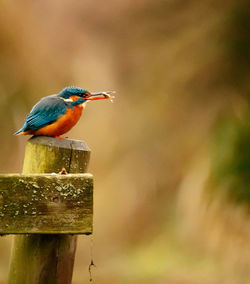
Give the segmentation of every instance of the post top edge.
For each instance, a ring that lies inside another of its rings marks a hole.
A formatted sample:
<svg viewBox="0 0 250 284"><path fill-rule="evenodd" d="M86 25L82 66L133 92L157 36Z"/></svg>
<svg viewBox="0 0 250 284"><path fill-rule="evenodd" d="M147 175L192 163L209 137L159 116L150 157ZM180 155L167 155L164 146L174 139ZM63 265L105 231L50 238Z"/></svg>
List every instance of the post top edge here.
<svg viewBox="0 0 250 284"><path fill-rule="evenodd" d="M76 150L88 151L89 152L91 151L85 141L78 140L65 138L66 139L60 139L52 137L44 136L33 136L26 142L33 144L38 144L53 147L66 148Z"/></svg>
<svg viewBox="0 0 250 284"><path fill-rule="evenodd" d="M40 173L35 174L35 173L28 174L18 173L14 173L6 174L0 173L0 179L7 178L27 178L25 177L31 178L35 178L39 177L44 178L42 177L49 178L59 178L63 179L72 178L88 178L93 179L93 174L89 173L74 173L72 174L70 173L63 175L55 173Z"/></svg>

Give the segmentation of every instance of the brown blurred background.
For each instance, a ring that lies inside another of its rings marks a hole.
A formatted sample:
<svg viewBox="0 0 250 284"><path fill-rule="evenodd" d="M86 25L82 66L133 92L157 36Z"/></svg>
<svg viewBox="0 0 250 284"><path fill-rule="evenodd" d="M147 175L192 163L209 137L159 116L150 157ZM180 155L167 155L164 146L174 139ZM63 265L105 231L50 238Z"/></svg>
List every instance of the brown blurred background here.
<svg viewBox="0 0 250 284"><path fill-rule="evenodd" d="M215 283L240 284L250 283L250 231L249 227L250 181L249 41L250 19L247 1L205 0L149 0L65 1L12 1L0 0L0 117L1 129L0 152L1 158L0 173L21 172L25 146L27 137L16 137L11 134L19 129L32 106L42 97L59 91L66 86L75 85L91 91L117 90L116 100L113 104L108 101L93 102L88 105L81 120L68 136L73 139L84 139L92 150L90 171L95 177L94 248L94 261L97 267L93 269L94 283L196 284L211 284ZM90 237L80 235L73 279L74 284L89 283L88 267L90 260ZM12 236L0 238L0 283L6 283Z"/></svg>

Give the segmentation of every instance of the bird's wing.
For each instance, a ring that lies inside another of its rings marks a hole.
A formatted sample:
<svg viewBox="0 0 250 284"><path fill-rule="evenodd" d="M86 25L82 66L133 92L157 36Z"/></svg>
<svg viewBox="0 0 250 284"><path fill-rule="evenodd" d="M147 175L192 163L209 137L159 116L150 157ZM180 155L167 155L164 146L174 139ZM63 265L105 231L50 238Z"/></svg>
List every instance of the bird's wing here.
<svg viewBox="0 0 250 284"><path fill-rule="evenodd" d="M49 96L42 99L33 107L31 111L28 115L25 122L24 127L22 131L36 130L46 126L53 123L54 122L61 116L66 113L66 112L68 108L68 104L57 96L55 95L51 95L53 96Z"/></svg>

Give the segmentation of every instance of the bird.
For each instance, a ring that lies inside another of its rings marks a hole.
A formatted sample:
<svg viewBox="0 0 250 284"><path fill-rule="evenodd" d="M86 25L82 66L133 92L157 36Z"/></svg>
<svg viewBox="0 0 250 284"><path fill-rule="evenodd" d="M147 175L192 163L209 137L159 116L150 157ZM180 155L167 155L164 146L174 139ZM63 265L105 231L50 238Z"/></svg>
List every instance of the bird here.
<svg viewBox="0 0 250 284"><path fill-rule="evenodd" d="M71 87L67 87L65 88L57 94L47 96L41 99L38 103L34 105L30 112L27 116L24 124L22 128L13 134L16 135L23 135L46 136L58 138L65 138L61 136L70 130L79 120L86 105L90 101L104 99L110 99L115 98L111 95L115 91L108 91L104 92L92 93L86 90L79 87Z"/></svg>

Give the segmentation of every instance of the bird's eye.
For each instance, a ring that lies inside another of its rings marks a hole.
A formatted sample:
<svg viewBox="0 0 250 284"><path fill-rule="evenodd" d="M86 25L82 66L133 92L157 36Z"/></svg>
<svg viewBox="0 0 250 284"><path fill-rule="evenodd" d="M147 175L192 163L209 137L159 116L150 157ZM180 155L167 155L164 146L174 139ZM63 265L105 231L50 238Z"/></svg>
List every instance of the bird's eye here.
<svg viewBox="0 0 250 284"><path fill-rule="evenodd" d="M87 97L91 94L89 93L82 93L82 95L81 93L82 97Z"/></svg>

